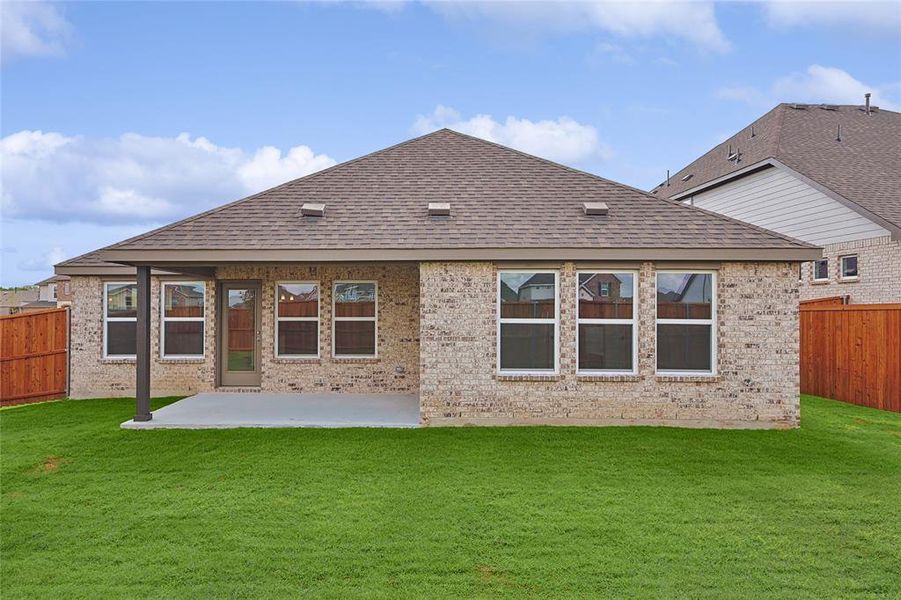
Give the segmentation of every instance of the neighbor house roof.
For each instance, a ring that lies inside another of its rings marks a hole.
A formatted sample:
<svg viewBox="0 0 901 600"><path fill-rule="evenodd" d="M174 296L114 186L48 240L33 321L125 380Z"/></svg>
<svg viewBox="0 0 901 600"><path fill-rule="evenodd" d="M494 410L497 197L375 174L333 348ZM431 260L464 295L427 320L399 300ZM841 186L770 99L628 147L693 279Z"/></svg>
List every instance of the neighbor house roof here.
<svg viewBox="0 0 901 600"><path fill-rule="evenodd" d="M852 208L893 231L901 230L901 113L874 108L868 114L864 106L842 105L780 104L752 124L726 140L678 172L653 190L656 195L667 198L679 199L760 169L774 166L788 169ZM735 158L729 160L730 151Z"/></svg>
<svg viewBox="0 0 901 600"><path fill-rule="evenodd" d="M819 252L812 245L719 215L652 196L645 192L473 137L444 129L324 170L119 243L61 265L76 266L81 260L98 265L108 261L159 267L254 261L352 260L529 259L626 258L809 259ZM607 215L586 215L584 202L604 202L609 209ZM429 216L429 202L449 202L450 216ZM308 216L302 206L324 204L324 216Z"/></svg>

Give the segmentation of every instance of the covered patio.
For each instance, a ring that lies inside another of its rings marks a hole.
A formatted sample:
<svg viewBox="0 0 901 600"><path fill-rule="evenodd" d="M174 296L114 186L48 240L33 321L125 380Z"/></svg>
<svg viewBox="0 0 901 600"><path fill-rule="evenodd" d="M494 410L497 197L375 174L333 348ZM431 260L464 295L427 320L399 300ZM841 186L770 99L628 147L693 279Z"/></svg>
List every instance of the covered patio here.
<svg viewBox="0 0 901 600"><path fill-rule="evenodd" d="M310 393L231 392L204 392L182 399L153 412L150 420L129 420L121 425L126 429L198 429L310 427L331 428L360 427L413 428L419 425L419 398L413 395Z"/></svg>

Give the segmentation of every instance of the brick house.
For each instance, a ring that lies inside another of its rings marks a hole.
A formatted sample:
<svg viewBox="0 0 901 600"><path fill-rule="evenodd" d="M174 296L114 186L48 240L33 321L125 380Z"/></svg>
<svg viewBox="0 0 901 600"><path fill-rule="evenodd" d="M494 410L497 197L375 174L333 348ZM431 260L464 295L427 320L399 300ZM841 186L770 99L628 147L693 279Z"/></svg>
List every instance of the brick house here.
<svg viewBox="0 0 901 600"><path fill-rule="evenodd" d="M418 395L421 424L654 424L733 427L791 427L799 421L797 265L821 256L818 247L456 132L441 130L339 165L57 265L57 273L70 276L76 300L72 317L72 392L75 397L138 395L136 420L149 420L148 395L183 394L220 389Z"/></svg>
<svg viewBox="0 0 901 600"><path fill-rule="evenodd" d="M676 173L652 191L655 195L712 211L824 247L823 258L799 266L800 299L804 300L847 295L852 303L901 303L901 113L870 107L868 99L865 105L832 105L782 104Z"/></svg>

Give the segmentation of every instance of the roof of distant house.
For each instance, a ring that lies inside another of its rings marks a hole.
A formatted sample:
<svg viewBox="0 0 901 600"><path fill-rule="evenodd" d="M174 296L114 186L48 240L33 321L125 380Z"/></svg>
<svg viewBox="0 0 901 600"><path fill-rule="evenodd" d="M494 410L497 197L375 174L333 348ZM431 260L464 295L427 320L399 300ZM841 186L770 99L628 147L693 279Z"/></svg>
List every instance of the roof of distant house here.
<svg viewBox="0 0 901 600"><path fill-rule="evenodd" d="M871 107L869 114L865 106L847 105L780 104L773 109L678 172L651 191L662 198L679 199L706 188L770 165L773 161L790 169L890 229L901 229L901 113Z"/></svg>

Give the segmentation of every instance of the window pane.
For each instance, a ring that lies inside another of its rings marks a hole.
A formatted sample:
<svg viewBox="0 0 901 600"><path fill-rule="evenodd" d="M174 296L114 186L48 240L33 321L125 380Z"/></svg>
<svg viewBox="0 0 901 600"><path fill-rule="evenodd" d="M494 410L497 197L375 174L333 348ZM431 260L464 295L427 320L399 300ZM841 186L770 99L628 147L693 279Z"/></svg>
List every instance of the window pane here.
<svg viewBox="0 0 901 600"><path fill-rule="evenodd" d="M551 319L555 318L555 295L556 278L554 273L500 273L500 290L501 318L511 318L534 319L538 318Z"/></svg>
<svg viewBox="0 0 901 600"><path fill-rule="evenodd" d="M315 356L318 352L318 323L314 321L278 321L278 332L277 347L279 355L302 355Z"/></svg>
<svg viewBox="0 0 901 600"><path fill-rule="evenodd" d="M335 317L375 317L376 292L374 283L342 283L335 286Z"/></svg>
<svg viewBox="0 0 901 600"><path fill-rule="evenodd" d="M608 324L579 324L579 370L632 370L632 356L633 350L632 325Z"/></svg>
<svg viewBox="0 0 901 600"><path fill-rule="evenodd" d="M334 337L335 355L358 355L367 356L375 354L375 321L334 321Z"/></svg>
<svg viewBox="0 0 901 600"><path fill-rule="evenodd" d="M166 284L164 287L164 297L165 317L202 317L204 314L204 286L201 284Z"/></svg>
<svg viewBox="0 0 901 600"><path fill-rule="evenodd" d="M501 323L500 357L501 370L554 370L554 324Z"/></svg>
<svg viewBox="0 0 901 600"><path fill-rule="evenodd" d="M167 356L203 355L203 329L204 323L200 321L169 321L164 323L165 330L163 354Z"/></svg>
<svg viewBox="0 0 901 600"><path fill-rule="evenodd" d="M136 304L137 284L107 284L107 317L136 317Z"/></svg>
<svg viewBox="0 0 901 600"><path fill-rule="evenodd" d="M815 279L828 279L828 260L821 260L814 263Z"/></svg>
<svg viewBox="0 0 901 600"><path fill-rule="evenodd" d="M579 318L588 319L631 319L633 315L633 274L627 273L580 273L579 278Z"/></svg>
<svg viewBox="0 0 901 600"><path fill-rule="evenodd" d="M136 355L136 322L132 321L124 322L107 322L107 349L106 351L108 356L117 356L121 355L132 356Z"/></svg>
<svg viewBox="0 0 901 600"><path fill-rule="evenodd" d="M318 286L314 284L280 284L277 288L278 316L285 317L316 317L318 313L318 305L319 299Z"/></svg>
<svg viewBox="0 0 901 600"><path fill-rule="evenodd" d="M661 319L710 319L711 315L713 276L709 274L695 273L657 273L657 317Z"/></svg>
<svg viewBox="0 0 901 600"><path fill-rule="evenodd" d="M657 369L662 370L695 371L711 371L711 325L704 325L657 324Z"/></svg>
<svg viewBox="0 0 901 600"><path fill-rule="evenodd" d="M842 258L842 277L855 277L858 275L857 256L848 256Z"/></svg>

